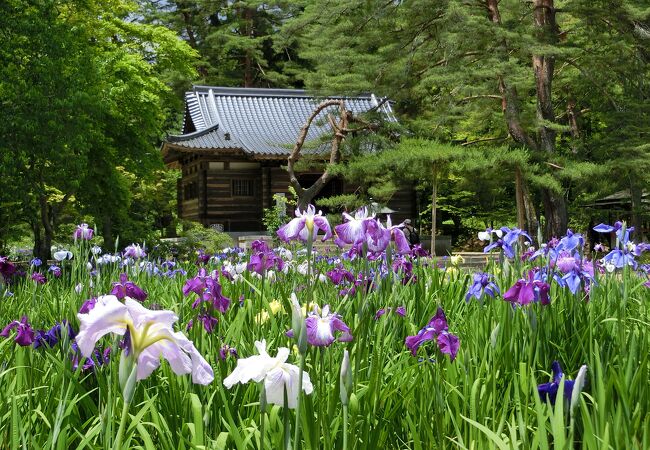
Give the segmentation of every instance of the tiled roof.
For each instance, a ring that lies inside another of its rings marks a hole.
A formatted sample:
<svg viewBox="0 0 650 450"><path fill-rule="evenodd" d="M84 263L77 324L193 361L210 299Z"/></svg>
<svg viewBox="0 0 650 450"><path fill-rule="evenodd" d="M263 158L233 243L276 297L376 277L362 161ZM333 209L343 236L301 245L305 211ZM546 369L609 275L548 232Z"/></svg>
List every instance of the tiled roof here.
<svg viewBox="0 0 650 450"><path fill-rule="evenodd" d="M195 86L192 91L186 93L186 119L184 125L186 134L168 137L167 142L176 148L199 149L240 149L245 153L253 156L270 157L288 157L301 128L319 103L328 98L343 98L347 109L356 115L377 108L391 121L395 120L389 101L382 103L372 94L355 97L337 97L317 98L301 90L283 89L231 88L200 86ZM316 142L321 137L332 133L331 127L326 120L326 114L335 110L327 109L316 118L310 127L305 146L305 151L321 151L325 148L308 150L309 141Z"/></svg>

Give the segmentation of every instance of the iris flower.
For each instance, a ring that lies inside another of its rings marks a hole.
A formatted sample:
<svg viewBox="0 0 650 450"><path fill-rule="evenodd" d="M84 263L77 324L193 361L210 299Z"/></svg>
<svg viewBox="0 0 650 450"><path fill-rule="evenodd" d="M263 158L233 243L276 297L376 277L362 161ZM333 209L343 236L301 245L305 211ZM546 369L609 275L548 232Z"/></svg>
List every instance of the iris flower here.
<svg viewBox="0 0 650 450"><path fill-rule="evenodd" d="M501 248L506 256L509 258L514 258L514 251L513 247L517 242L520 236L522 236L528 239L528 241L532 242L532 238L524 231L515 227L511 229L507 227L502 227L501 230L503 237L501 237L484 248L484 253L488 253L495 248Z"/></svg>
<svg viewBox="0 0 650 450"><path fill-rule="evenodd" d="M515 283L503 296L504 300L522 306L526 305L534 301L540 301L542 305L546 305L550 304L549 293L550 288L549 284L541 280L535 278L535 272L531 270L528 275L528 280L522 278Z"/></svg>
<svg viewBox="0 0 650 450"><path fill-rule="evenodd" d="M558 361L554 361L552 364L552 371L553 373L551 382L538 385L538 392L542 401L549 400L553 406L556 400L558 390L564 374ZM577 401L577 395L574 396L574 389L576 389L578 396L585 383L587 366L583 365L580 369L575 381L571 380L564 380L564 386L563 395L566 400L571 400L572 407L575 404L574 397Z"/></svg>
<svg viewBox="0 0 650 450"><path fill-rule="evenodd" d="M338 314L334 313L330 313L330 305L325 305L322 309L319 315L318 310L318 306L314 305L313 311L308 314L305 320L305 324L307 331L307 340L310 345L315 346L330 346L336 339L333 334L337 331L343 332L338 339L341 342L347 342L352 341L353 337L350 333L349 327L343 322Z"/></svg>
<svg viewBox="0 0 650 450"><path fill-rule="evenodd" d="M115 295L118 299L122 299L128 297L135 299L142 302L147 298L147 293L132 281L128 281L127 273L121 273L120 276L120 282L113 282L113 288L110 295Z"/></svg>
<svg viewBox="0 0 650 450"><path fill-rule="evenodd" d="M74 240L90 240L93 238L94 230L89 227L87 223L82 223L77 226L73 234Z"/></svg>
<svg viewBox="0 0 650 450"><path fill-rule="evenodd" d="M132 242L132 244L126 247L124 251L124 256L133 258L138 259L146 257L147 253L146 255L145 249L138 244L133 244Z"/></svg>
<svg viewBox="0 0 650 450"><path fill-rule="evenodd" d="M368 215L368 209L364 207L356 211L353 218L349 213L344 212L343 215L345 222L335 227L335 231L337 236L335 243L341 247L345 244L355 244L364 240L366 236L367 224L374 219L374 214L371 216Z"/></svg>
<svg viewBox="0 0 650 450"><path fill-rule="evenodd" d="M0 336L7 338L12 330L16 330L16 336L14 340L18 345L23 346L29 346L33 343L35 335L34 331L28 321L27 316L23 316L20 321L12 321L0 332Z"/></svg>
<svg viewBox="0 0 650 450"><path fill-rule="evenodd" d="M191 306L194 310L203 302L211 303L213 307L223 313L227 310L230 304L230 299L222 295L222 288L217 278L217 272L208 276L205 269L201 268L197 276L187 280L182 289L185 296L193 292L198 296Z"/></svg>
<svg viewBox="0 0 650 450"><path fill-rule="evenodd" d="M439 307L436 313L425 327L420 330L417 335L409 336L405 339L405 345L411 352L413 356L416 356L418 348L427 341L436 340L438 347L441 352L450 356L451 362L456 358L460 344L459 338L455 335L448 333L448 325L446 317L443 310Z"/></svg>
<svg viewBox="0 0 650 450"><path fill-rule="evenodd" d="M66 260L70 260L73 258L73 254L69 251L65 250L61 250L56 252L53 254L54 259L60 262Z"/></svg>
<svg viewBox="0 0 650 450"><path fill-rule="evenodd" d="M90 359L93 355L96 343L105 335L111 333L128 337L127 351L134 357L137 365L137 381L146 378L160 365L161 356L168 360L173 371L178 375L191 373L193 382L199 384L206 385L214 380L213 370L194 345L182 332L175 332L172 325L179 319L174 312L166 310L155 311L144 308L139 302L127 297L123 304L114 295L106 295L98 298L94 307L86 314L78 314L80 329L76 337L76 342L82 355Z"/></svg>
<svg viewBox="0 0 650 450"><path fill-rule="evenodd" d="M299 367L285 362L291 352L285 347L279 347L277 357L271 357L266 350L266 340L254 342L259 354L243 359L238 359L236 367L230 375L223 380L224 386L229 389L237 383L259 382L263 381L266 394L266 399L268 403L284 406L284 392L286 387L288 407L292 409L296 407L300 388L308 395L314 391L308 372L303 372L302 387L299 386Z"/></svg>
<svg viewBox="0 0 650 450"><path fill-rule="evenodd" d="M280 228L277 232L278 237L285 242L298 239L306 243L310 236L312 242L316 239L319 229L325 234L321 241L325 241L331 237L332 233L330 225L327 219L323 216L320 210L317 214L313 205L308 205L307 209L302 212L297 208L295 212L296 217Z"/></svg>
<svg viewBox="0 0 650 450"><path fill-rule="evenodd" d="M466 294L465 298L466 302L469 302L471 298L475 298L480 301L486 295L494 298L495 295L500 293L498 286L494 283L492 275L485 273L475 273L473 277L473 283Z"/></svg>

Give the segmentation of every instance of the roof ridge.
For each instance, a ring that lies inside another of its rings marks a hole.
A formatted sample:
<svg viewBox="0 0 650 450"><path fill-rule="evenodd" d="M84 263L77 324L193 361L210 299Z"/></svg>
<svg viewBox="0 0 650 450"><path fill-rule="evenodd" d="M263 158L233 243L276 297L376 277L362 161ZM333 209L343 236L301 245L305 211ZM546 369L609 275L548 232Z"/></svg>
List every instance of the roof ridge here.
<svg viewBox="0 0 650 450"><path fill-rule="evenodd" d="M189 139L194 138L200 137L218 129L221 124L217 123L213 125L204 129L185 134L179 135L168 135L166 139L170 142L181 142Z"/></svg>
<svg viewBox="0 0 650 450"><path fill-rule="evenodd" d="M204 85L192 85L193 93L203 93L208 94L211 89L215 95L247 96L258 97L289 97L308 98L351 99L369 99L374 95L371 93L361 93L357 95L327 95L316 92L312 92L302 89L274 88L254 88L228 87Z"/></svg>

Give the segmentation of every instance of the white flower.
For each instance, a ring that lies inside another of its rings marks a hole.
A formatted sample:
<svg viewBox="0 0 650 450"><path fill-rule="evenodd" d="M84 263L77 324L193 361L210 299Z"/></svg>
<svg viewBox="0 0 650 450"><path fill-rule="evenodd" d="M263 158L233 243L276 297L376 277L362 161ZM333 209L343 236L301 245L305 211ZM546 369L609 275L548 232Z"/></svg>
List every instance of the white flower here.
<svg viewBox="0 0 650 450"><path fill-rule="evenodd" d="M95 255L97 255L101 253L102 251L101 247L100 247L96 245L91 248L91 252Z"/></svg>
<svg viewBox="0 0 650 450"><path fill-rule="evenodd" d="M286 385L288 408L296 408L299 391L299 367L285 362L291 352L285 347L279 347L277 357L271 357L266 350L266 342L263 340L254 342L259 354L243 359L238 359L236 367L230 375L224 379L224 386L229 389L237 383L245 384L251 381L256 382L264 381L267 403L284 406L284 391ZM303 372L302 389L307 395L313 393L313 386L307 372Z"/></svg>
<svg viewBox="0 0 650 450"><path fill-rule="evenodd" d="M73 258L73 254L69 251L65 250L60 250L62 251L58 251L53 254L54 259L58 261L69 260Z"/></svg>
<svg viewBox="0 0 650 450"><path fill-rule="evenodd" d="M483 232L478 232L478 239L482 241L489 241L490 239L490 233L487 231L481 231Z"/></svg>

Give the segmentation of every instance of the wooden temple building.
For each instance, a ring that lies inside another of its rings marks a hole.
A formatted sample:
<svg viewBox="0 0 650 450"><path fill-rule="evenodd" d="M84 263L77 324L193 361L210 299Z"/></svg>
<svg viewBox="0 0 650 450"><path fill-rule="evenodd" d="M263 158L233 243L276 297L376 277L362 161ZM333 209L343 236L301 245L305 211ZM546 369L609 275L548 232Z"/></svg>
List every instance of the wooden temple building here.
<svg viewBox="0 0 650 450"><path fill-rule="evenodd" d="M263 232L263 210L274 205L273 194L288 194L289 179L286 169L287 159L301 128L322 98L315 98L301 90L194 86L185 96L185 113L182 134L167 137L162 146L162 153L165 163L182 171L182 177L178 182L178 212L180 218L191 220L229 232ZM396 193L387 206L394 210L393 222L415 217L415 195L413 189L405 189ZM344 99L346 108L356 115L374 108L394 120L389 102L380 103L373 94ZM317 198L356 192L357 186L336 179L327 184ZM307 141L317 142L320 136L333 134L328 122L317 117L310 128ZM308 187L321 173L300 173L299 180Z"/></svg>

